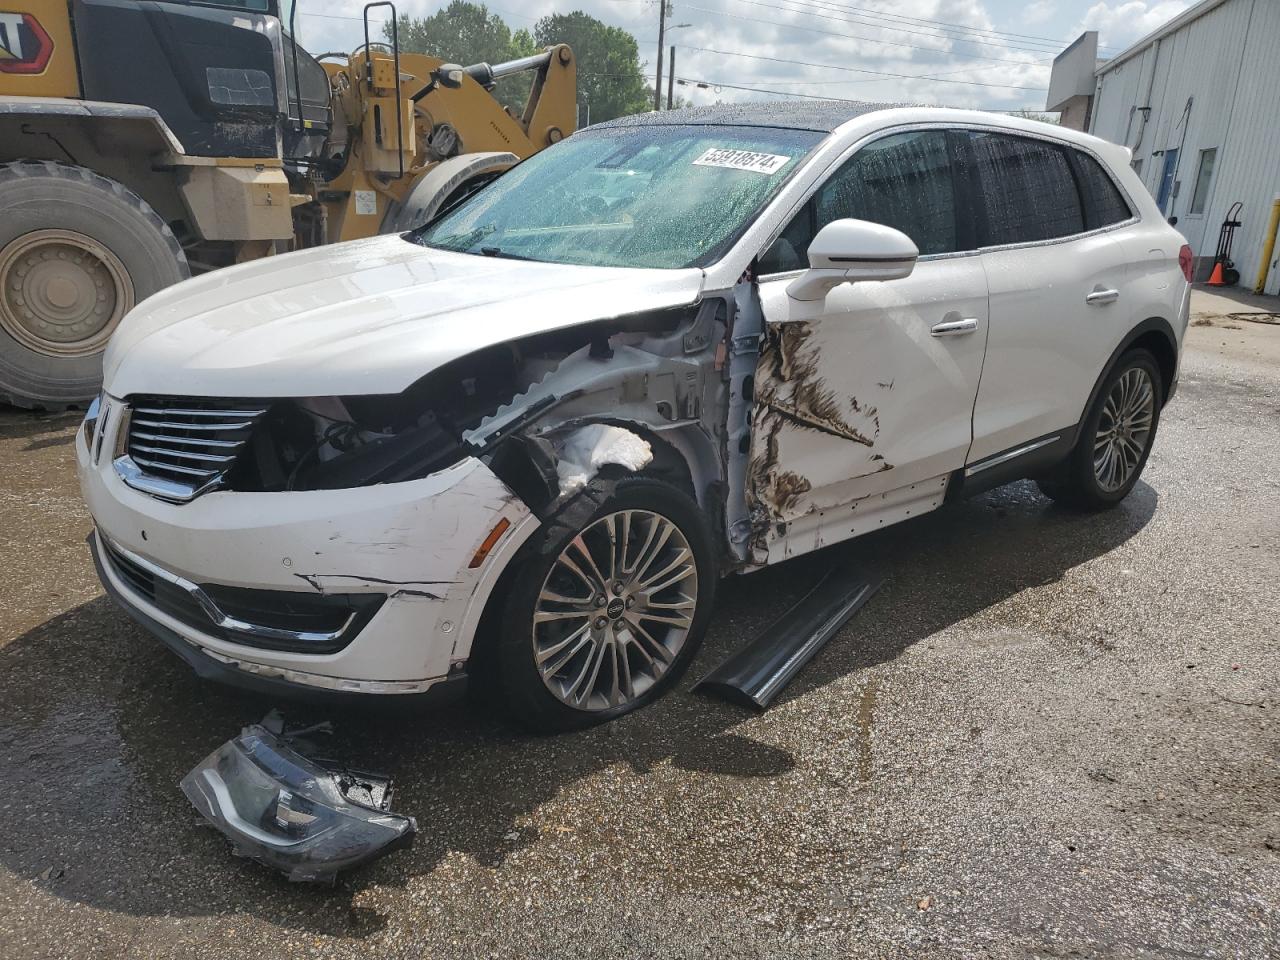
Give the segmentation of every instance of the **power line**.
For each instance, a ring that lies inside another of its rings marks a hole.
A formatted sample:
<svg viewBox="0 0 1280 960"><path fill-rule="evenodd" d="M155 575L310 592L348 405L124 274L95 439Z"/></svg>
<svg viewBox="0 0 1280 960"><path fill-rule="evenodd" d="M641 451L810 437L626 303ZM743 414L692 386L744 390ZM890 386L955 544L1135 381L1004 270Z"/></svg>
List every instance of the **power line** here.
<svg viewBox="0 0 1280 960"><path fill-rule="evenodd" d="M883 82L889 79L898 79L895 77L872 77L868 78L854 78L838 80L787 80L768 78L763 78L757 81L777 85L798 85L802 86L862 84L866 83ZM962 70L951 71L934 75L911 75L910 79L931 80L957 73L963 73L973 69L983 69L981 68L966 68Z"/></svg>
<svg viewBox="0 0 1280 960"><path fill-rule="evenodd" d="M699 80L683 77L677 77L677 83L681 85L690 85L730 89L758 93L773 94L808 99L823 100L858 104L866 102L847 98L831 97L760 88L713 81Z"/></svg>
<svg viewBox="0 0 1280 960"><path fill-rule="evenodd" d="M965 43L977 46L1032 53L1042 55L1058 50L1062 45L1051 50L1040 45L1030 46L1014 44L1002 39L953 36L937 28L931 28L927 30L913 29L892 23L878 22L863 15L839 16L838 13L850 13L848 9L818 0L781 0L794 6L779 6L754 0L736 0L739 2L780 11L859 26L865 26L893 33L900 33L954 43ZM924 49L946 52L934 47ZM882 43L899 42L881 39Z"/></svg>
<svg viewBox="0 0 1280 960"><path fill-rule="evenodd" d="M730 89L758 93L854 104L868 104L876 101L859 100L846 98L821 96L720 82L709 80L700 80L688 77L677 77L677 83L683 85L692 85L697 87ZM1037 108L1019 108L1012 110L986 110L982 112L1010 114L1015 114L1025 110L1033 110Z"/></svg>
<svg viewBox="0 0 1280 960"><path fill-rule="evenodd" d="M683 49L694 51L758 60L859 73L866 73L889 78L913 80L922 78L918 76L837 65L787 59L759 55L682 45ZM1040 88L976 81L942 79L930 78L940 82L1003 89L1013 89L1034 92L1045 92L1047 88Z"/></svg>
<svg viewBox="0 0 1280 960"><path fill-rule="evenodd" d="M839 2L839 0L814 0L815 4L863 16L867 15L884 18L889 21L942 30L955 31L982 36L1029 42L1050 46L1059 50L1065 45L1063 41L1057 38L1011 32L928 18L910 16L881 8L874 8Z"/></svg>
<svg viewBox="0 0 1280 960"><path fill-rule="evenodd" d="M305 17L340 20L358 22L363 22L364 18L360 16L316 13L299 10L298 16ZM484 6L490 11L534 22L541 18L495 7L483 1ZM435 13L442 12L445 8L443 7ZM428 17L435 14L427 14ZM370 21L376 23L380 21Z"/></svg>
<svg viewBox="0 0 1280 960"><path fill-rule="evenodd" d="M890 46L895 46L947 55L953 58L973 59L997 63L1006 63L1027 66L1046 66L1049 61L1034 62L1007 58L1000 58L974 54L957 53L939 48L876 38L835 30L829 30L798 24L781 24L774 20L747 16L683 3L681 9L697 11L770 26L777 28L797 30L846 39L863 41ZM772 6L769 4L757 3L758 6ZM839 18L823 17L843 22ZM801 15L818 16L820 15L804 13ZM787 8L773 7L773 9L786 10Z"/></svg>
<svg viewBox="0 0 1280 960"><path fill-rule="evenodd" d="M914 36L950 41L954 44L994 47L1001 50L1022 50L1031 54L1058 54L1067 44L1054 40L1042 45L1038 41L1036 46L1019 45L994 37L983 40L974 37L952 36L941 27L933 27L927 32L893 24L879 23L863 14L855 14L850 17L837 17L835 12L850 13L849 8L823 0L781 0L799 6L780 6L762 3L758 0L737 0L737 2L798 14L802 17L815 17L863 27L870 27L893 33L907 33ZM911 26L927 26L927 24L911 24Z"/></svg>
<svg viewBox="0 0 1280 960"><path fill-rule="evenodd" d="M1001 37L1047 44L1058 50L1065 46L1064 41L1056 38L974 27L963 24L930 18L914 17L889 11L882 8L872 8L837 2L833 0L818 0L815 4L862 15L872 15L895 21L936 28L942 28L986 36ZM612 2L649 3L653 0L612 0Z"/></svg>

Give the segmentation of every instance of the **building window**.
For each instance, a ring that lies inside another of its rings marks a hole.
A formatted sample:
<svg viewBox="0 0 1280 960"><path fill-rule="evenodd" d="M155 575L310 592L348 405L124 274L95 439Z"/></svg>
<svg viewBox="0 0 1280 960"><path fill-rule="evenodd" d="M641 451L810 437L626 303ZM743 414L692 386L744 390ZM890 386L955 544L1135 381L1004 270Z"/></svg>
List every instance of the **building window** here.
<svg viewBox="0 0 1280 960"><path fill-rule="evenodd" d="M1206 208L1216 157L1217 148L1201 150L1198 170L1189 215L1202 215Z"/></svg>

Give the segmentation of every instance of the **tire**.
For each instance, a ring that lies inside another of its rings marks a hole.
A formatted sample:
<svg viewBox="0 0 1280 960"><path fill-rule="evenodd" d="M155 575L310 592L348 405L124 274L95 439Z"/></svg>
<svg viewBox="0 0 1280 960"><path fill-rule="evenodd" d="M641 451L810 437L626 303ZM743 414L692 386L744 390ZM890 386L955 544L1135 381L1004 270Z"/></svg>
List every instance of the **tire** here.
<svg viewBox="0 0 1280 960"><path fill-rule="evenodd" d="M1164 392L1159 365L1152 354L1142 348L1124 353L1108 373L1081 426L1076 444L1068 458L1054 473L1037 479L1037 484L1045 495L1066 506L1079 510L1094 511L1113 507L1127 496L1141 476L1156 437ZM1118 423L1113 415L1118 409L1121 415Z"/></svg>
<svg viewBox="0 0 1280 960"><path fill-rule="evenodd" d="M22 407L55 410L86 403L100 390L102 357L110 334L128 310L156 292L189 276L187 261L172 231L148 204L121 184L80 167L46 161L20 161L0 166L0 312L0 399Z"/></svg>
<svg viewBox="0 0 1280 960"><path fill-rule="evenodd" d="M708 624L716 586L716 554L707 524L697 505L685 494L663 481L640 477L621 480L585 520L562 526L547 524L549 532L536 534L515 560L493 654L493 685L514 720L537 732L549 733L581 728L617 718L657 699L677 682L695 656ZM589 578L588 564L574 541L595 549L599 568L607 556L599 551L611 522L619 540L629 528L629 554L621 569L634 568L634 580L624 574L590 598L585 584L561 558L566 555ZM655 562L644 565L646 538L655 530L651 543L663 540L664 522L672 527L660 550L648 549ZM646 617L644 612L687 619L687 628L667 626ZM645 582L645 573L662 588L647 597L629 584ZM682 603L691 598L692 611L647 606L647 602ZM580 638L557 650L555 646L576 633ZM609 587L625 580L628 584L619 595ZM674 563L672 574L653 576ZM578 604L549 599L574 597ZM535 625L535 613L548 619ZM581 675L585 677L576 688L572 681ZM603 595L605 607L595 606ZM685 547L691 556L681 560ZM664 587L673 576L680 579Z"/></svg>

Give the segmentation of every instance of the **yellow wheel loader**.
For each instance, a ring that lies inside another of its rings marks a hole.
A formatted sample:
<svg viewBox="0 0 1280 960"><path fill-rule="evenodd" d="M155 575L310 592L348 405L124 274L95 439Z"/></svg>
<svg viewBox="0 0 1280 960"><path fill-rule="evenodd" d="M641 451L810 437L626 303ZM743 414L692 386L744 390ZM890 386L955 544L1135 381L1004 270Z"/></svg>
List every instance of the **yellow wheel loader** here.
<svg viewBox="0 0 1280 960"><path fill-rule="evenodd" d="M308 55L294 40L295 3L282 20L281 0L0 0L0 401L51 410L85 402L98 391L102 353L115 326L132 305L191 274L283 251L412 228L520 160L572 133L576 121L576 75L573 54L564 44L510 63L463 66L399 50L392 3L369 3L364 10L364 42L353 54ZM528 100L519 114L501 106L491 92L498 78L526 71L532 74ZM389 43L370 40L371 12L388 7L393 27Z"/></svg>

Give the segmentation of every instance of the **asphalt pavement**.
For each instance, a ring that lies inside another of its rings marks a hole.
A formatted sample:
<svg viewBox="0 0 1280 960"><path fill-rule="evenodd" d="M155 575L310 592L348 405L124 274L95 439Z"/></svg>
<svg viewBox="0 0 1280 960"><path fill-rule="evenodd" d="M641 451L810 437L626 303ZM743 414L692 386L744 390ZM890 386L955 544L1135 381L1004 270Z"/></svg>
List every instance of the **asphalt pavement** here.
<svg viewBox="0 0 1280 960"><path fill-rule="evenodd" d="M201 682L101 595L84 543L89 521L76 492L71 445L78 417L0 413L0 957L149 958L785 957L1256 958L1280 955L1280 588L1280 329L1207 308L1191 336L1178 396L1166 410L1144 480L1118 509L1085 517L1058 509L1023 482L828 551L724 584L707 644L679 690L647 710L586 733L535 739L475 710L291 709L290 721L334 720L332 751L395 776L395 808L418 817L418 843L325 889L295 885L236 857L179 794L178 779L205 754L276 704ZM801 595L835 559L854 559L884 576L886 585L763 715L691 694L692 682Z"/></svg>

